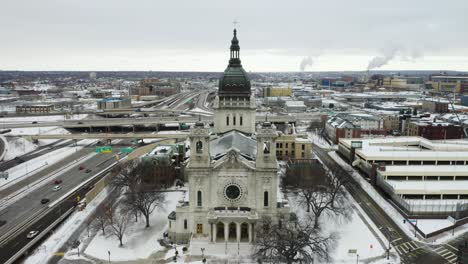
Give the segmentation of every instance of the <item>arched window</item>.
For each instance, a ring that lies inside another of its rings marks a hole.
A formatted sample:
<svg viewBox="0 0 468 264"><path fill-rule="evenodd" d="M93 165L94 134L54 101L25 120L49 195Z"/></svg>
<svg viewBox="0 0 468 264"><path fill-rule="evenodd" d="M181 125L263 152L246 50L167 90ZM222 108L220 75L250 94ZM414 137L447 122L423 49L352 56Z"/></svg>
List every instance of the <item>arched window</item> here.
<svg viewBox="0 0 468 264"><path fill-rule="evenodd" d="M196 152L198 153L202 153L203 147L203 145L201 141L198 141L196 144Z"/></svg>
<svg viewBox="0 0 468 264"><path fill-rule="evenodd" d="M203 192L199 191L197 193L197 206L201 207L202 205L202 193Z"/></svg>
<svg viewBox="0 0 468 264"><path fill-rule="evenodd" d="M264 148L263 150L264 154L269 154L270 152L270 142L266 141L268 142L264 142Z"/></svg>
<svg viewBox="0 0 468 264"><path fill-rule="evenodd" d="M269 202L268 199L268 191L265 191L264 194L264 206L267 207Z"/></svg>
<svg viewBox="0 0 468 264"><path fill-rule="evenodd" d="M236 117L234 114L233 119L233 125L236 126Z"/></svg>
<svg viewBox="0 0 468 264"><path fill-rule="evenodd" d="M229 116L226 116L226 125L229 126Z"/></svg>
<svg viewBox="0 0 468 264"><path fill-rule="evenodd" d="M188 227L187 223L187 219L184 219L184 229L187 229Z"/></svg>
<svg viewBox="0 0 468 264"><path fill-rule="evenodd" d="M243 117L241 114L240 119L239 121L241 122L239 122L241 127L243 124Z"/></svg>

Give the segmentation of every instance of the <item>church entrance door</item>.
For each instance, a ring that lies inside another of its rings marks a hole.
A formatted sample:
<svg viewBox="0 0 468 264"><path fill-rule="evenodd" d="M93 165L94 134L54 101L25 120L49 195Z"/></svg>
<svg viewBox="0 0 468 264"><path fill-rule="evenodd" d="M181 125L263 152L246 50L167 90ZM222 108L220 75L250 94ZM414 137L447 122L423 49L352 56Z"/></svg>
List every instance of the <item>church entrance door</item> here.
<svg viewBox="0 0 468 264"><path fill-rule="evenodd" d="M241 226L241 242L247 242L249 241L248 230L248 223L242 223Z"/></svg>
<svg viewBox="0 0 468 264"><path fill-rule="evenodd" d="M236 231L236 224L232 222L232 223L229 224L229 235L228 237L229 241L236 241L237 236Z"/></svg>
<svg viewBox="0 0 468 264"><path fill-rule="evenodd" d="M220 222L219 221L216 225L217 231L216 237L216 241L221 242L223 242L225 238L224 231L225 233L224 228L224 223Z"/></svg>

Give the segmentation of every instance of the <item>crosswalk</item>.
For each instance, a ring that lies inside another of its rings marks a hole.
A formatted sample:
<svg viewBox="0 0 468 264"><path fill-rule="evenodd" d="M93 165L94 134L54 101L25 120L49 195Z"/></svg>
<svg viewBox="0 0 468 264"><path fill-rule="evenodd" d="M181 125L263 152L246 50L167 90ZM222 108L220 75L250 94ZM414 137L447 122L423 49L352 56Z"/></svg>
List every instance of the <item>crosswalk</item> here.
<svg viewBox="0 0 468 264"><path fill-rule="evenodd" d="M403 243L396 246L395 245L395 249L398 253L400 255L406 254L411 252L419 248L419 247L415 241L410 241Z"/></svg>
<svg viewBox="0 0 468 264"><path fill-rule="evenodd" d="M449 262L450 263L456 263L457 261L457 255L450 251L446 248L442 246L435 248L434 251Z"/></svg>

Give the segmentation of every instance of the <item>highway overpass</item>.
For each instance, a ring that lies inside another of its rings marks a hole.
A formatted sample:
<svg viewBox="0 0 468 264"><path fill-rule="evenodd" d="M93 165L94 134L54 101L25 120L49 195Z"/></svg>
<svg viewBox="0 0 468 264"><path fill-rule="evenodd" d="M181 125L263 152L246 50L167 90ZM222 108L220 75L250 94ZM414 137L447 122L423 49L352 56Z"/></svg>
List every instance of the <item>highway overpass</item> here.
<svg viewBox="0 0 468 264"><path fill-rule="evenodd" d="M10 134L4 136L9 137L22 137L34 140L43 139L71 139L75 140L88 139L104 139L108 140L117 139L155 139L159 138L164 139L184 139L188 137L189 133L173 133L169 134L165 133L161 134L143 133L128 133L124 134L112 133L76 133L72 134L30 134L28 135L24 134L20 135L16 135Z"/></svg>
<svg viewBox="0 0 468 264"><path fill-rule="evenodd" d="M117 118L95 119L72 120L36 122L13 122L3 123L2 125L5 129L10 128L41 127L51 127L76 128L97 128L123 126L148 126L161 125L173 123L195 123L199 118L206 123L213 123L213 116L190 116L188 117L150 117L128 118ZM303 121L320 120L321 113L317 112L312 113L299 113L288 115L268 115L267 118L269 122L278 123L291 123L299 121ZM266 120L265 115L257 115L256 120L258 124Z"/></svg>

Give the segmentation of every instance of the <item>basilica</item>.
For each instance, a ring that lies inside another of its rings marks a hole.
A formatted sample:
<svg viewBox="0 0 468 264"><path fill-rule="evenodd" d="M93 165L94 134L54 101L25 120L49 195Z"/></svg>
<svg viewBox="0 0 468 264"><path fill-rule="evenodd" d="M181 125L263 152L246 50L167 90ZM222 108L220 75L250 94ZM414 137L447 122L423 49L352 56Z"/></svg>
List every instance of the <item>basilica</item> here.
<svg viewBox="0 0 468 264"><path fill-rule="evenodd" d="M275 126L268 122L256 122L256 109L255 98L251 91L250 79L241 64L239 43L236 28L231 43L229 64L219 81L219 88L214 103L214 128L198 121L190 131L190 157L185 168L188 180L188 190L185 197L169 215L169 238L175 242L187 242L191 239L205 240L211 243L228 242L251 243L255 240L255 233L263 217L277 222L289 213L289 206L279 189L278 168L276 154L276 144L277 132Z"/></svg>

